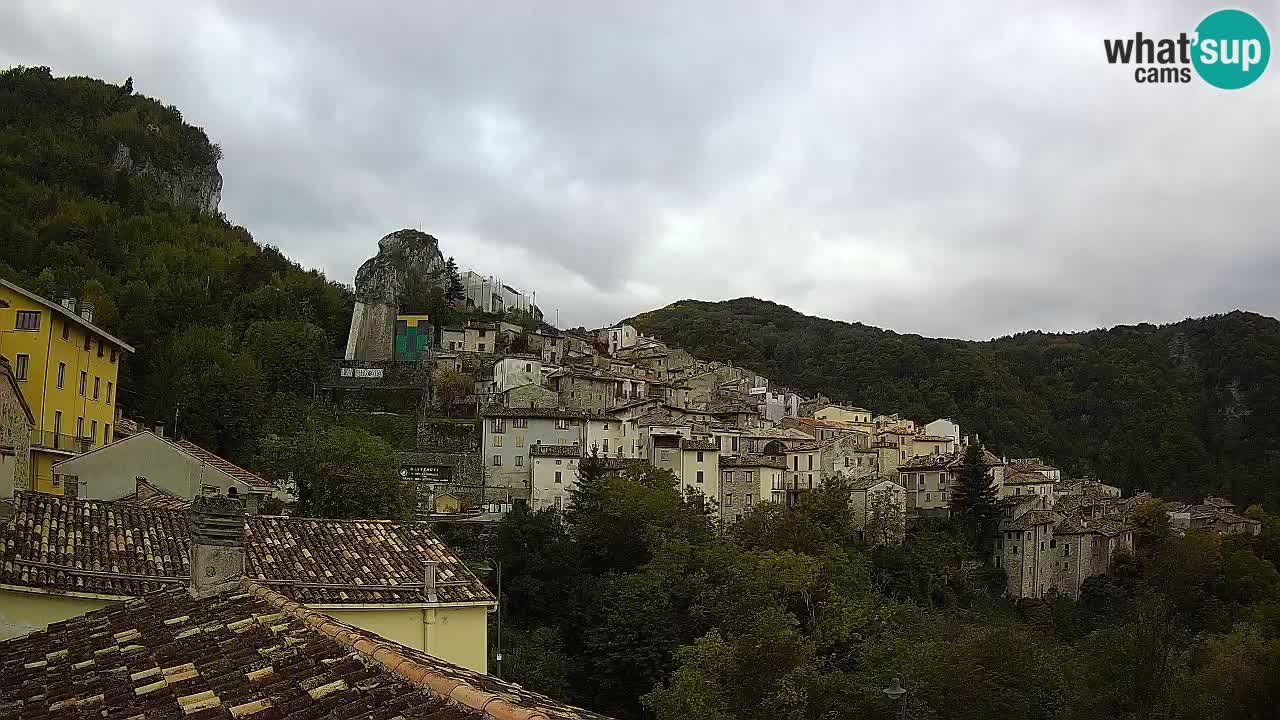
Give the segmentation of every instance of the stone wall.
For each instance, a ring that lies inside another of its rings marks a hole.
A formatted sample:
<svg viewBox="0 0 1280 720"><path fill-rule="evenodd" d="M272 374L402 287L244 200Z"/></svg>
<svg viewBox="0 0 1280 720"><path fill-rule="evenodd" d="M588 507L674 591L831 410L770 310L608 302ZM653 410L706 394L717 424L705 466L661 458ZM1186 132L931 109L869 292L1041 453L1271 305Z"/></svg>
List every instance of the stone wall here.
<svg viewBox="0 0 1280 720"><path fill-rule="evenodd" d="M721 469L719 505L721 518L730 523L736 521L745 513L748 507L747 496L750 495L750 504L753 505L761 501L759 494L760 484L758 475L760 470L752 468L735 468ZM732 505L728 504L731 495Z"/></svg>
<svg viewBox="0 0 1280 720"><path fill-rule="evenodd" d="M12 451L13 455L2 465L7 475L0 478L0 497L6 498L11 497L13 491L30 489L31 474L30 457L32 426L9 374L10 370L6 361L0 369L0 446ZM11 469L13 474L10 478L6 472Z"/></svg>
<svg viewBox="0 0 1280 720"><path fill-rule="evenodd" d="M445 418L419 417L417 429L417 449L427 451L476 454L480 451L481 437L481 419L459 421Z"/></svg>

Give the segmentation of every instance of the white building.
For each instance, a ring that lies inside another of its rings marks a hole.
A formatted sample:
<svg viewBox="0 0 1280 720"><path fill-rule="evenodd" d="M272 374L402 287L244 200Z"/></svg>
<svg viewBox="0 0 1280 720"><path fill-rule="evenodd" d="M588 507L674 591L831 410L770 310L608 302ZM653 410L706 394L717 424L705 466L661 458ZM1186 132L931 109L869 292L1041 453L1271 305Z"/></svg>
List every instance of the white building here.
<svg viewBox="0 0 1280 720"><path fill-rule="evenodd" d="M494 365L493 374L494 392L504 392L513 388L529 384L543 385L542 362L540 357L531 355L511 355L503 358Z"/></svg>
<svg viewBox="0 0 1280 720"><path fill-rule="evenodd" d="M532 464L532 492L530 502L532 509L537 510L548 508L563 510L571 505L571 491L577 484L578 479L577 472L580 459L580 448L576 446L535 446L529 451Z"/></svg>
<svg viewBox="0 0 1280 720"><path fill-rule="evenodd" d="M465 293L467 307L477 308L488 313L501 313L509 310L530 311L533 304L526 295L493 276L484 276L473 271L467 271L460 276Z"/></svg>
<svg viewBox="0 0 1280 720"><path fill-rule="evenodd" d="M638 333L634 327L626 324L621 325L608 328L604 331L606 335L610 354L613 354L622 349L630 348L636 345L638 337Z"/></svg>
<svg viewBox="0 0 1280 720"><path fill-rule="evenodd" d="M951 419L941 418L928 423L924 426L922 434L927 436L950 437L953 439L954 446L958 447L961 442L961 433L960 426Z"/></svg>

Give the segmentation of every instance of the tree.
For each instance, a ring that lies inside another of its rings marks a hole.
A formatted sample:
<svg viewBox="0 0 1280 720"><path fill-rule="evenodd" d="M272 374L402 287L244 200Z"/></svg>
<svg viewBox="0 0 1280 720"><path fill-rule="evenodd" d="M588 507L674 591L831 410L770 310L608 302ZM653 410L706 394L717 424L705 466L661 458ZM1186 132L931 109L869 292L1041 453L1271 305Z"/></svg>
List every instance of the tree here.
<svg viewBox="0 0 1280 720"><path fill-rule="evenodd" d="M983 447L976 443L970 443L966 448L962 466L959 475L959 483L952 495L951 502L953 514L958 514L967 524L974 535L976 548L979 553L984 553L989 548L997 519L995 504L995 490L985 464Z"/></svg>
<svg viewBox="0 0 1280 720"><path fill-rule="evenodd" d="M438 366L432 372L432 388L441 406L447 412L455 404L461 401L473 391L474 383L470 377L466 374L448 367Z"/></svg>
<svg viewBox="0 0 1280 720"><path fill-rule="evenodd" d="M1132 522L1134 529L1134 543L1136 551L1143 556L1150 556L1165 546L1173 536L1166 504L1160 500L1149 500L1138 503L1133 512Z"/></svg>
<svg viewBox="0 0 1280 720"><path fill-rule="evenodd" d="M305 517L395 519L411 517L414 506L411 487L400 479L394 452L384 440L364 430L340 427L319 431L307 431L272 441L266 452L270 474L278 481L291 481L296 485L299 497L298 514Z"/></svg>
<svg viewBox="0 0 1280 720"><path fill-rule="evenodd" d="M893 545L902 542L905 531L905 518L903 505L896 499L902 496L887 488L876 491L868 492L866 500L867 505L866 520L863 530L863 541L873 545Z"/></svg>
<svg viewBox="0 0 1280 720"><path fill-rule="evenodd" d="M464 303L466 298L465 289L461 281L458 267L453 257L451 256L446 260L445 273L446 283L445 299L450 306L455 306Z"/></svg>

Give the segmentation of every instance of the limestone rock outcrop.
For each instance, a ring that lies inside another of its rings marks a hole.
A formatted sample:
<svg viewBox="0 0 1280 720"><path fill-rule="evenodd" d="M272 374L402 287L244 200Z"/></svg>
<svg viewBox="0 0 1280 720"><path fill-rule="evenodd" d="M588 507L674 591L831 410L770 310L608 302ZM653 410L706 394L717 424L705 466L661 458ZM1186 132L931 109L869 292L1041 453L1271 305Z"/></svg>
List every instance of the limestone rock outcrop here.
<svg viewBox="0 0 1280 720"><path fill-rule="evenodd" d="M112 172L125 172L136 176L153 178L175 206L187 206L213 214L218 211L223 185L223 179L215 162L205 167L182 173L176 173L160 169L143 160L135 162L127 145L118 144L111 165Z"/></svg>
<svg viewBox="0 0 1280 720"><path fill-rule="evenodd" d="M346 353L347 360L391 360L393 355L394 327L399 305L410 278L443 282L446 261L440 251L437 238L417 230L403 229L388 234L380 239L378 253L360 266L355 277L356 302L353 312Z"/></svg>

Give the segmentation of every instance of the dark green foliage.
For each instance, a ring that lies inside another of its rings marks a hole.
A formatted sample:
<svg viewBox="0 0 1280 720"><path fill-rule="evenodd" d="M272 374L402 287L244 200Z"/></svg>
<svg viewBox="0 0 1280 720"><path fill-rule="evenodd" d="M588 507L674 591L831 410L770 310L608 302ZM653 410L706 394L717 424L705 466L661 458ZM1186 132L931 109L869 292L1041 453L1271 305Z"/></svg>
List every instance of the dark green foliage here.
<svg viewBox="0 0 1280 720"><path fill-rule="evenodd" d="M949 416L1011 456L1039 456L1052 459L1071 477L1092 474L1128 490L1145 489L1166 497L1197 499L1210 492L1280 506L1280 329L1275 319L1241 311L1164 326L1138 325L1071 334L1029 332L985 342L933 339L805 316L776 303L746 298L717 303L686 300L632 319L638 329L681 346L700 358L733 362L801 390L925 420Z"/></svg>
<svg viewBox="0 0 1280 720"><path fill-rule="evenodd" d="M983 448L975 442L967 446L960 474L960 482L952 497L953 514L967 525L974 538L974 548L979 555L984 555L991 546L998 519L995 503L996 492L983 459Z"/></svg>
<svg viewBox="0 0 1280 720"><path fill-rule="evenodd" d="M257 245L246 230L229 224L223 217L175 206L153 178L111 170L117 147L127 145L135 168L144 165L174 175L207 171L221 154L200 128L187 124L177 109L136 93L129 82L122 87L87 78L53 78L47 68L13 68L0 75L0 275L54 300L65 293L96 304L95 322L138 348L122 365L117 397L127 416L147 421L177 422L176 433L248 466L258 460L262 442L274 433L295 431L307 413L331 351L344 346L352 304L351 291L285 258L277 248Z"/></svg>
<svg viewBox="0 0 1280 720"><path fill-rule="evenodd" d="M299 497L297 514L306 517L337 518L408 518L413 510L412 489L399 479L398 466L392 449L383 439L362 430L336 427L326 430L308 430L274 440L265 450L266 464L276 479L296 484Z"/></svg>

